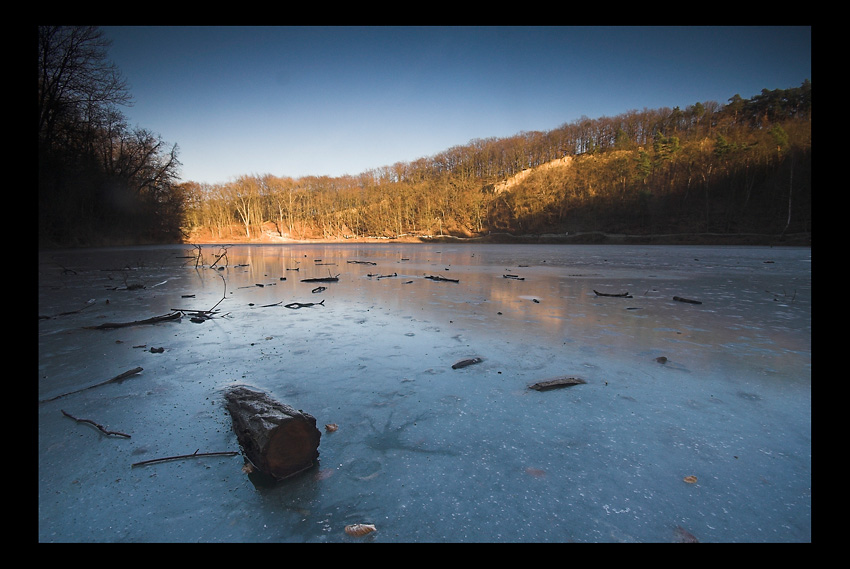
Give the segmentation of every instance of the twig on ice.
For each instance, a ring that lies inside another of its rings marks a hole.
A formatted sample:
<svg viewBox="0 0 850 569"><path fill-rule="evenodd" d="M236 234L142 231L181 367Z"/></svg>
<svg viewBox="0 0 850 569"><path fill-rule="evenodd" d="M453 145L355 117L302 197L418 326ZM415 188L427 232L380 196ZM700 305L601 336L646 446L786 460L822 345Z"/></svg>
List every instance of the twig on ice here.
<svg viewBox="0 0 850 569"><path fill-rule="evenodd" d="M182 316L180 312L173 312L169 314L157 316L142 320L129 322L111 323L104 323L97 326L85 326L84 329L111 329L127 327L139 325L152 324L168 321L178 320Z"/></svg>
<svg viewBox="0 0 850 569"><path fill-rule="evenodd" d="M217 306L226 298L226 281L223 276L224 275L219 275L222 279L224 286L224 292L222 298L207 312L211 312L214 311Z"/></svg>
<svg viewBox="0 0 850 569"><path fill-rule="evenodd" d="M210 268L211 268L215 267L218 262L223 258L225 258L226 263L227 261L227 250L229 246L221 246L220 249L222 252L210 266Z"/></svg>
<svg viewBox="0 0 850 569"><path fill-rule="evenodd" d="M199 453L198 450L193 453L188 455L180 455L168 457L152 459L131 464L132 468L133 467L160 462L205 456L234 456L240 453L234 451Z"/></svg>
<svg viewBox="0 0 850 569"><path fill-rule="evenodd" d="M172 308L172 309L181 313L187 313L193 315L192 320L194 322L202 322L207 319L211 318L219 304L226 298L226 281L223 276L219 274L223 281L224 285L224 292L222 297L210 310L200 310L176 309Z"/></svg>
<svg viewBox="0 0 850 569"><path fill-rule="evenodd" d="M119 436L127 438L131 438L131 436L127 434L119 432L114 431L110 431L106 429L101 425L89 419L80 419L73 416L63 410L61 410L64 415L78 422L87 423L92 425L102 432L107 435L112 435Z"/></svg>
<svg viewBox="0 0 850 569"><path fill-rule="evenodd" d="M141 367L137 367L124 372L106 381L87 387L74 391L62 394L49 399L41 400L40 403L51 401L76 393L89 389L122 380L133 375L140 373L144 369Z"/></svg>
<svg viewBox="0 0 850 569"><path fill-rule="evenodd" d="M63 316L68 315L79 313L95 304L95 299L91 299L86 302L86 305L79 309L70 311L62 312L57 314L53 316L47 316L39 315L39 319L48 319L55 318L59 316Z"/></svg>

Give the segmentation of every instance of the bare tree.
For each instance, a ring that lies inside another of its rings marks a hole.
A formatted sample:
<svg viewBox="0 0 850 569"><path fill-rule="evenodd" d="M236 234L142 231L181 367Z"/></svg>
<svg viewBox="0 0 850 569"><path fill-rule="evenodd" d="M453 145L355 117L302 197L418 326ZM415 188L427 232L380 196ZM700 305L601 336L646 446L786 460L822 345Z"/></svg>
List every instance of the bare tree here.
<svg viewBox="0 0 850 569"><path fill-rule="evenodd" d="M90 26L80 27L40 26L38 32L38 101L39 123L38 130L41 140L49 146L61 142L67 142L72 133L80 133L77 127L86 126L81 130L91 137L94 130L114 118L113 112L117 105L131 106L132 99L125 82L116 66L106 59L108 49L111 43L98 28Z"/></svg>

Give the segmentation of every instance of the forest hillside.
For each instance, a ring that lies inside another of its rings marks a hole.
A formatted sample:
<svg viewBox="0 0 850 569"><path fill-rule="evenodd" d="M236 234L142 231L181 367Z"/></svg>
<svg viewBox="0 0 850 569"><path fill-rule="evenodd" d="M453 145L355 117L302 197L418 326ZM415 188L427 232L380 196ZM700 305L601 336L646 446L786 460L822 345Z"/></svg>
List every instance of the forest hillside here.
<svg viewBox="0 0 850 569"><path fill-rule="evenodd" d="M402 240L467 239L507 241L605 242L618 239L636 242L810 243L812 227L811 174L811 81L786 89L766 90L747 99L734 93L725 104L709 101L680 107L624 111L615 117L581 118L546 131L521 132L506 138L475 139L427 157L377 167L356 175L288 177L281 174L237 174L227 183L212 185L180 180L179 148L142 127L131 128L119 108L133 101L123 77L108 58L109 43L97 27L40 26L38 58L38 211L39 247L117 245L121 244L396 239Z"/></svg>
<svg viewBox="0 0 850 569"><path fill-rule="evenodd" d="M181 186L189 198L184 229L187 240L194 242L283 242L295 240L434 239L460 238L493 241L709 243L810 243L812 226L811 191L811 84L807 80L800 87L763 92L747 100L735 94L725 106L711 101L681 108L632 111L617 116L578 120L546 132L523 132L508 138L474 140L432 156L370 170L357 176L288 178L269 175L240 177L230 183L210 186L190 183Z"/></svg>

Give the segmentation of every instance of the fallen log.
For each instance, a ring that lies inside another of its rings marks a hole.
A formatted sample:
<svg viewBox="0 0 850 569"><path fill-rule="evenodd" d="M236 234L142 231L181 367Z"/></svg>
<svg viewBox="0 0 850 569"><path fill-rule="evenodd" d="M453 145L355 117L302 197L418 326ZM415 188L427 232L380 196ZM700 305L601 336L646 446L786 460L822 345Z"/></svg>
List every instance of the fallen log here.
<svg viewBox="0 0 850 569"><path fill-rule="evenodd" d="M316 426L316 420L313 416L276 401L266 394L238 386L226 391L226 407L232 418L233 427L245 457L255 469L277 480L288 478L312 467L317 461L321 433Z"/></svg>
<svg viewBox="0 0 850 569"><path fill-rule="evenodd" d="M553 389L581 384L585 384L587 382L579 378L571 377L561 377L542 381L529 385L529 389L540 391L545 391Z"/></svg>

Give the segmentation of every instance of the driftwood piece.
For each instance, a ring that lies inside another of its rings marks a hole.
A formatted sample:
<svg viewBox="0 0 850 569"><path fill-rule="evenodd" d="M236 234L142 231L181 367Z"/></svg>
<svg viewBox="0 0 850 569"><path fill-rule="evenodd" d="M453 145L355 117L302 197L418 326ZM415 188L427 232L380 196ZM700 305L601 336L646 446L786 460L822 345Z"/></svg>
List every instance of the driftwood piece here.
<svg viewBox="0 0 850 569"><path fill-rule="evenodd" d="M609 297L632 298L632 297L628 292L622 293L603 293L599 292L594 289L593 292L598 296Z"/></svg>
<svg viewBox="0 0 850 569"><path fill-rule="evenodd" d="M473 358L461 360L452 365L452 369L458 369L482 362L484 358L478 357L473 357Z"/></svg>
<svg viewBox="0 0 850 569"><path fill-rule="evenodd" d="M137 321L118 323L104 323L97 326L86 326L85 329L111 329L127 327L139 325L153 324L161 322L179 320L182 316L181 312L177 311L168 314Z"/></svg>
<svg viewBox="0 0 850 569"><path fill-rule="evenodd" d="M42 400L39 402L41 403L53 401L66 396L111 383L120 381L124 379L137 374L144 370L142 367L136 367L120 374L110 379L103 382L53 397L48 399Z"/></svg>
<svg viewBox="0 0 850 569"><path fill-rule="evenodd" d="M294 302L284 305L284 307L292 309L298 309L306 307L310 307L319 305L324 306L324 299L317 303L310 302L308 303L304 303Z"/></svg>
<svg viewBox="0 0 850 569"><path fill-rule="evenodd" d="M257 470L278 480L285 479L308 469L316 463L319 455L318 449L321 433L316 426L316 420L313 416L276 401L264 393L239 386L229 389L225 395L227 409L231 415L234 429L245 456Z"/></svg>
<svg viewBox="0 0 850 569"><path fill-rule="evenodd" d="M587 382L579 378L571 377L560 377L542 381L529 385L529 389L540 391L545 391L553 389L581 384L585 384Z"/></svg>
<svg viewBox="0 0 850 569"><path fill-rule="evenodd" d="M673 300L676 301L685 303L698 304L702 304L702 302L697 300L689 299L677 296L673 296Z"/></svg>

